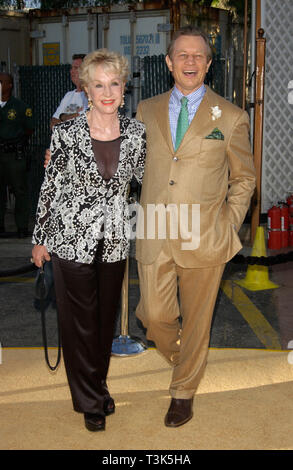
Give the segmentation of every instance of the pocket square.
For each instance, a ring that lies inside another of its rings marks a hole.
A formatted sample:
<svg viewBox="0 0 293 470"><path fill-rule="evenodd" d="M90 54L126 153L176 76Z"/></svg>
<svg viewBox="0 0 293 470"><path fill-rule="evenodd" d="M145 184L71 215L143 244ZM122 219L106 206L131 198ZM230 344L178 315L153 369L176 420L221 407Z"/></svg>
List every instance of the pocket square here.
<svg viewBox="0 0 293 470"><path fill-rule="evenodd" d="M224 140L224 136L221 131L217 128L215 128L212 132L212 133L205 137L205 139L209 139Z"/></svg>

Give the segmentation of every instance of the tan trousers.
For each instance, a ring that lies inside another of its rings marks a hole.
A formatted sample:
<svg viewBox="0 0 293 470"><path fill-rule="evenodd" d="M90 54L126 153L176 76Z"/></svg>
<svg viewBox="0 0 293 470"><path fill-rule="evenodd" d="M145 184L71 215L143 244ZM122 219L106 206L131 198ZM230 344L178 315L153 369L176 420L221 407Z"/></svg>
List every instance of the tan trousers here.
<svg viewBox="0 0 293 470"><path fill-rule="evenodd" d="M210 336L211 321L221 279L225 264L210 268L183 268L175 264L169 248L168 241L166 241L160 254L154 263L150 265L138 264L141 297L136 314L147 329L147 338L155 342L157 348L174 368L170 388L170 393L173 398L186 399L192 398L198 386L206 365ZM178 286L179 287L180 311L177 298ZM182 318L182 325L180 325L179 318L180 313Z"/></svg>

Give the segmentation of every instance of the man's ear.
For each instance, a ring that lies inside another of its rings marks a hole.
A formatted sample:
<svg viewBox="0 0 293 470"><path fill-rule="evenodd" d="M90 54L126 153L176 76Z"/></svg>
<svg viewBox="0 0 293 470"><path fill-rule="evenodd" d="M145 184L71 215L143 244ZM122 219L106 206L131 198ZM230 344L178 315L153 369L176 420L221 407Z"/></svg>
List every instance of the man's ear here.
<svg viewBox="0 0 293 470"><path fill-rule="evenodd" d="M172 60L170 58L168 54L165 59L166 61L167 66L170 72L174 71L173 70Z"/></svg>
<svg viewBox="0 0 293 470"><path fill-rule="evenodd" d="M206 73L208 73L210 66L212 62L212 59L210 59L210 60L207 64Z"/></svg>

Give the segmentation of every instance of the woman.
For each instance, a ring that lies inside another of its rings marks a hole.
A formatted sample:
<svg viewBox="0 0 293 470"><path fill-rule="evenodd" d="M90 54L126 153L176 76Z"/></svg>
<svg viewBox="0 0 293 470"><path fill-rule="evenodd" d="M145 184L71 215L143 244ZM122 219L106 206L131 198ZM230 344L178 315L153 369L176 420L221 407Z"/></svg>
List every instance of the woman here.
<svg viewBox="0 0 293 470"><path fill-rule="evenodd" d="M105 417L115 411L115 403L109 393L106 381L110 358L117 310L129 247L128 231L129 227L126 199L129 184L133 176L142 183L146 147L144 125L136 120L121 116L117 108L123 104L123 95L128 73L128 60L116 53L101 49L87 55L80 69L80 80L88 96L90 110L76 118L54 126L51 144L51 159L47 167L40 195L33 237L34 246L32 253L34 263L39 267L52 256L58 312L60 317L64 361L72 398L74 411L84 413L86 429L96 431L105 429Z"/></svg>

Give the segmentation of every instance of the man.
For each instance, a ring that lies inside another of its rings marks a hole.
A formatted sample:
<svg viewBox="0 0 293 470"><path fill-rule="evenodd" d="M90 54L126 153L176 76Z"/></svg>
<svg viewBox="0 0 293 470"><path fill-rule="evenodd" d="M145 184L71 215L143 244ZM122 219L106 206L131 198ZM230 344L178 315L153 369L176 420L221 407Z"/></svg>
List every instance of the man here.
<svg viewBox="0 0 293 470"><path fill-rule="evenodd" d="M51 120L50 126L51 128L58 123L71 119L78 116L80 112L82 112L87 109L88 105L88 101L85 92L81 88L79 77L79 68L85 55L86 54L74 54L72 57L72 63L70 73L71 79L77 89L67 92L61 101L53 116Z"/></svg>
<svg viewBox="0 0 293 470"><path fill-rule="evenodd" d="M11 75L7 73L0 73L0 83L1 87L0 100L0 231L2 235L5 233L5 218L6 206L7 186L10 186L15 197L15 221L19 238L25 238L28 234L29 208L29 204L27 182L27 165L25 147L29 137L33 132L34 126L34 122L31 108L22 101L12 96L13 83L13 79Z"/></svg>
<svg viewBox="0 0 293 470"><path fill-rule="evenodd" d="M211 50L206 35L191 28L176 32L168 49L166 63L176 82L173 90L139 103L136 117L146 125L147 143L146 165L140 201L146 220L140 218L140 224L145 225L151 222L146 215L150 207L168 207L167 237L160 236L158 227L154 236L137 239L136 250L140 283L141 299L136 313L147 329L147 337L155 342L157 348L174 368L170 387L171 403L165 418L165 426L176 427L182 425L191 419L193 414L193 397L203 374L207 359L212 315L225 263L239 251L241 246L237 233L244 219L255 185L255 174L249 139L249 122L247 113L220 97L204 85L204 80L211 63ZM174 234L174 213L180 220L177 240ZM176 300L179 286L180 310ZM184 217L186 206L188 218ZM178 321L181 314L182 324Z"/></svg>

